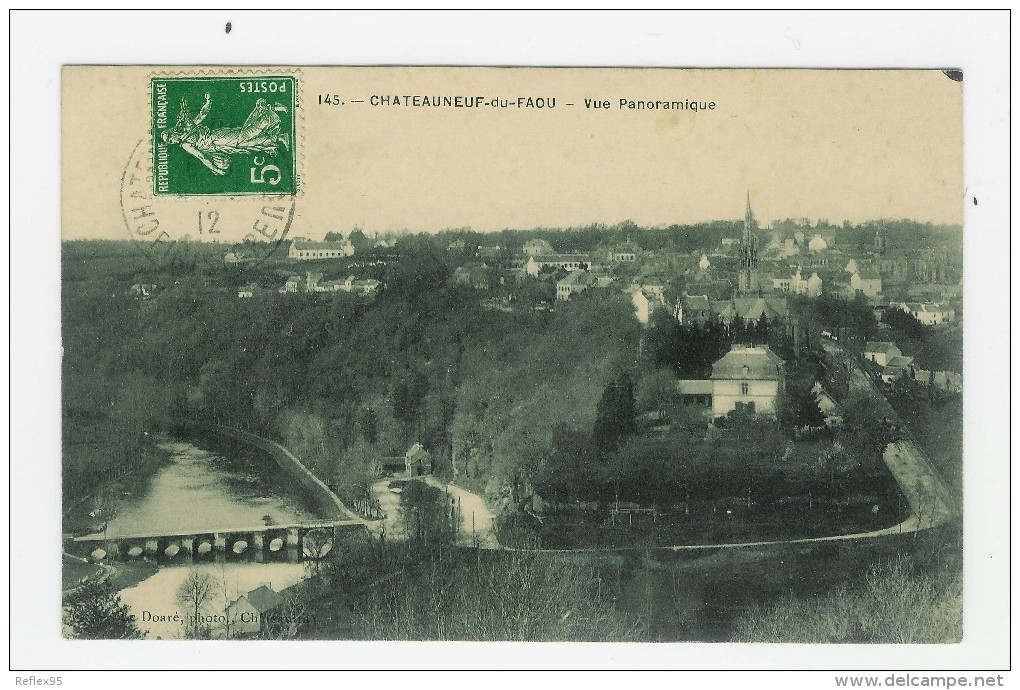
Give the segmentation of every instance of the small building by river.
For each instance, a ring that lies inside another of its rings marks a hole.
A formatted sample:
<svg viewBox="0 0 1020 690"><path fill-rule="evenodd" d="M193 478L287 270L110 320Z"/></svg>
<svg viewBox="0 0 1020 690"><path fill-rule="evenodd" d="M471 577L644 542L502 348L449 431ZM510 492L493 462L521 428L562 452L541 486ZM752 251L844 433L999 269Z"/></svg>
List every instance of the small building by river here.
<svg viewBox="0 0 1020 690"><path fill-rule="evenodd" d="M229 622L231 635L238 636L248 636L255 635L267 629L271 612L281 606L285 601L284 597L267 585L263 585L248 592L229 604L225 612L226 617Z"/></svg>

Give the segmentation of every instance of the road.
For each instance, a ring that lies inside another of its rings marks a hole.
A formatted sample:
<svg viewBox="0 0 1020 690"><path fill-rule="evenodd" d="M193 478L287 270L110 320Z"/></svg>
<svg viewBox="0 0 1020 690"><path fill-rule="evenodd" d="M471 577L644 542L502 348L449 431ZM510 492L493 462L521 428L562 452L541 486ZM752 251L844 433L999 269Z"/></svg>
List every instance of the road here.
<svg viewBox="0 0 1020 690"><path fill-rule="evenodd" d="M451 484L446 484L434 477L429 476L422 479L428 484L446 492L457 501L461 514L461 524L458 539L459 544L469 546L477 545L483 548L491 549L500 548L493 529L493 516L482 497L461 487ZM409 481L402 478L388 478L376 482L372 487L372 494L378 501L385 515L384 519L378 523L373 523L370 527L377 536L384 527L387 540L398 540L406 538L403 522L400 512L400 496L390 490L390 483L396 481Z"/></svg>
<svg viewBox="0 0 1020 690"><path fill-rule="evenodd" d="M958 517L958 509L952 493L942 478L932 466L922 451L908 438L887 446L883 458L911 508L911 518L889 530L912 531L934 527L951 522ZM889 408L890 414L896 415L874 382L863 370L857 361L850 360L851 372L850 385L851 389L879 398ZM845 358L841 348L831 341L823 342L823 347L829 355Z"/></svg>
<svg viewBox="0 0 1020 690"><path fill-rule="evenodd" d="M493 516L482 497L461 487L451 484L445 484L434 477L430 476L425 479L428 484L448 492L450 496L457 499L461 515L461 526L458 543L465 545L477 545L483 548L500 548L495 535Z"/></svg>

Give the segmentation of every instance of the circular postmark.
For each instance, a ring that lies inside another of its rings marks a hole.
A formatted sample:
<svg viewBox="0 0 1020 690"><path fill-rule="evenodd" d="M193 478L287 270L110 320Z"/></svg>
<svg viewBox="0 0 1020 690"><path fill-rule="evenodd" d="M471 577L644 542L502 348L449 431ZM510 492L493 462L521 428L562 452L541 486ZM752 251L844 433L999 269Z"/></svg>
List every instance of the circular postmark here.
<svg viewBox="0 0 1020 690"><path fill-rule="evenodd" d="M274 254L285 241L295 218L296 200L294 195L196 196L159 196L153 193L154 173L150 148L144 138L135 147L123 172L120 189L120 209L126 230L138 249L159 268L172 270L176 267L218 266L242 269L257 266Z"/></svg>

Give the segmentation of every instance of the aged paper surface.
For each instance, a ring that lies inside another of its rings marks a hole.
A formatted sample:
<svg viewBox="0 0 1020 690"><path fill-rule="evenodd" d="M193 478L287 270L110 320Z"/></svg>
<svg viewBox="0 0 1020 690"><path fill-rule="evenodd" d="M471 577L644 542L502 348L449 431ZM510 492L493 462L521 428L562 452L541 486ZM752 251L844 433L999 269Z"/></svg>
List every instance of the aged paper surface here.
<svg viewBox="0 0 1020 690"><path fill-rule="evenodd" d="M61 79L64 390L64 634L72 638L954 643L961 637L962 83L953 71L66 66Z"/></svg>

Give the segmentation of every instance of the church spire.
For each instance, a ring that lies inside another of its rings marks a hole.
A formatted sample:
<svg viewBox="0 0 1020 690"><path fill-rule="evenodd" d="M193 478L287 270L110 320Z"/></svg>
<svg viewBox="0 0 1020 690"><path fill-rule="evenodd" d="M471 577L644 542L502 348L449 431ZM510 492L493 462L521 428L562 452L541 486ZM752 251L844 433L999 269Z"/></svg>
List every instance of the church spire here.
<svg viewBox="0 0 1020 690"><path fill-rule="evenodd" d="M759 289L757 272L758 260L758 252L756 231L756 224L750 203L749 190L747 190L746 199L746 207L742 240L741 245L741 256L740 263L741 273L739 279L739 292L743 294L752 294Z"/></svg>

